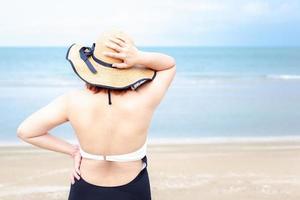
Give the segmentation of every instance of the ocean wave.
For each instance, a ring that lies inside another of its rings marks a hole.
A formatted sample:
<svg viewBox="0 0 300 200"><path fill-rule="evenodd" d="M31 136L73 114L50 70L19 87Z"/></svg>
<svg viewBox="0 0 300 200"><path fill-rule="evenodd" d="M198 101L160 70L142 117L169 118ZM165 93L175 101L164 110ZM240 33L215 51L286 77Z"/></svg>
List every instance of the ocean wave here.
<svg viewBox="0 0 300 200"><path fill-rule="evenodd" d="M269 80L285 80L283 81L290 80L300 80L300 75L292 74L258 74L254 75L250 74L211 74L191 73L178 73L176 77L177 82L197 83L200 81L216 82L225 81L244 81Z"/></svg>
<svg viewBox="0 0 300 200"><path fill-rule="evenodd" d="M66 87L72 87L79 86L83 85L83 82L79 81L69 80L65 79L53 78L49 78L45 79L34 79L16 80L0 80L0 87L55 87L59 86Z"/></svg>
<svg viewBox="0 0 300 200"><path fill-rule="evenodd" d="M250 137L188 137L180 138L182 137L174 138L149 138L149 144L208 144L229 143L247 143L252 142L256 143L275 142L292 142L299 143L300 141L300 136L260 136L262 137L257 136L254 136Z"/></svg>
<svg viewBox="0 0 300 200"><path fill-rule="evenodd" d="M293 80L295 79L300 80L300 75L294 75L284 74L280 75L270 74L271 75L266 75L266 78L275 79L289 80Z"/></svg>
<svg viewBox="0 0 300 200"><path fill-rule="evenodd" d="M280 80L285 81L296 80L300 80L300 75L288 74L262 74L254 75L232 74L206 74L195 72L178 72L175 78L174 84L177 86L190 85L199 85L200 82L211 83L211 84L223 82L236 81L250 81L271 80ZM0 87L8 86L17 87L55 87L59 86L66 87L73 87L82 86L83 84L82 80L68 78L56 77L51 77L45 78L11 79L0 79Z"/></svg>

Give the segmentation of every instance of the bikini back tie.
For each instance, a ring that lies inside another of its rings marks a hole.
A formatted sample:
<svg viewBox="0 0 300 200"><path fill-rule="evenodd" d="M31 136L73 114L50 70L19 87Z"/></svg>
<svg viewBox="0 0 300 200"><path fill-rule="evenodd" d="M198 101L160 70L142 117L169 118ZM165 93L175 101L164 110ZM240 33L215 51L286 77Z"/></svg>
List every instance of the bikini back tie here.
<svg viewBox="0 0 300 200"><path fill-rule="evenodd" d="M111 93L109 88L108 90L108 97L109 105L113 104L111 102Z"/></svg>

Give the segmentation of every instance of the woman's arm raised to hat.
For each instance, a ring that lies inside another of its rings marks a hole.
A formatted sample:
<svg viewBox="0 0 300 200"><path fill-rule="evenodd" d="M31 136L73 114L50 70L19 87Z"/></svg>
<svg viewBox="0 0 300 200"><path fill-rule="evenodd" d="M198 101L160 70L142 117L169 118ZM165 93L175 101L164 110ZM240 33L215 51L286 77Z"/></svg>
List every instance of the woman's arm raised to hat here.
<svg viewBox="0 0 300 200"><path fill-rule="evenodd" d="M139 51L137 57L137 64L142 65L157 71L165 70L171 68L175 66L175 59L172 57L168 55L161 53L155 52L151 52Z"/></svg>
<svg viewBox="0 0 300 200"><path fill-rule="evenodd" d="M141 86L142 90L144 91L142 96L143 100L143 101L148 102L149 108L153 108L159 105L159 104L165 95L171 83L175 76L176 72L176 67L174 58L171 57L165 54L158 53L154 52L141 52L138 63L138 67L145 67L155 70L156 72L155 80Z"/></svg>
<svg viewBox="0 0 300 200"><path fill-rule="evenodd" d="M176 73L175 59L168 55L162 53L156 52L147 52L138 50L132 41L130 41L125 38L116 37L118 38L111 38L110 41L105 45L108 47L116 51L118 53L108 52L102 52L107 56L123 60L123 63L114 63L113 66L120 68L126 68L134 66L144 68L148 68L152 69L156 71L155 81L151 81L151 82L140 87L143 88L143 95L141 95L142 100L147 101L150 108L156 107L162 99L170 85Z"/></svg>

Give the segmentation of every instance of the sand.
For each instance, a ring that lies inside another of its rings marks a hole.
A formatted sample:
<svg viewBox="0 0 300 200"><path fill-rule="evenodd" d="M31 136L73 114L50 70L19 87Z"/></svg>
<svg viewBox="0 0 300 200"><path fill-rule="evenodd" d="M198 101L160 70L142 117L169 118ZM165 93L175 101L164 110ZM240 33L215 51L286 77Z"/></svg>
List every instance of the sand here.
<svg viewBox="0 0 300 200"><path fill-rule="evenodd" d="M149 144L147 152L148 162L148 170L153 200L179 200L194 199L217 200L221 199L226 200L238 199L247 200L300 200L300 142L278 142L245 142L200 144ZM0 148L0 200L63 200L67 199L70 186L69 176L72 168L72 159L66 155L30 146L8 146Z"/></svg>

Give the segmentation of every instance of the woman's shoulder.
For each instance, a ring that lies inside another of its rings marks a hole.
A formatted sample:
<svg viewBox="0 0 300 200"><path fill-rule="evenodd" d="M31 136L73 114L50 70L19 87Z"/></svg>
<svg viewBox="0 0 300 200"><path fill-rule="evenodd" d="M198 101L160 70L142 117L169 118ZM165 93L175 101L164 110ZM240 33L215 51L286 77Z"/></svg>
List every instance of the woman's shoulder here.
<svg viewBox="0 0 300 200"><path fill-rule="evenodd" d="M64 93L64 95L69 96L67 97L72 97L80 95L85 95L89 92L84 88L75 88L73 89L72 89Z"/></svg>
<svg viewBox="0 0 300 200"><path fill-rule="evenodd" d="M69 102L73 100L77 100L86 95L87 93L88 92L84 89L78 88L74 88L76 89L72 89L62 94L61 97L66 98L68 101Z"/></svg>

